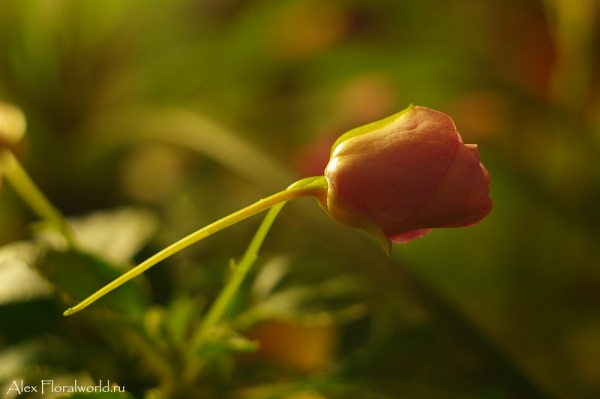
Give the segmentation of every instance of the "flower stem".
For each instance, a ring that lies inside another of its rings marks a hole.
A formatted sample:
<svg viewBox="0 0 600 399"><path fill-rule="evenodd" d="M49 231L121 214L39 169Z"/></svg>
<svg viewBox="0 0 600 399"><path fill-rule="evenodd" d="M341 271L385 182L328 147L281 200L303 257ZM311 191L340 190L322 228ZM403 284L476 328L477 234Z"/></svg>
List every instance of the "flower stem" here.
<svg viewBox="0 0 600 399"><path fill-rule="evenodd" d="M280 203L270 209L265 217L238 265L235 268L231 277L213 305L207 314L192 340L192 342L190 354L201 348L211 330L220 320L228 308L238 289L248 273L257 258L257 253L261 246L276 217L286 203Z"/></svg>
<svg viewBox="0 0 600 399"><path fill-rule="evenodd" d="M193 380L201 368L201 363L196 355L198 350L204 345L211 331L222 318L234 298L237 291L255 262L259 250L275 219L287 201L282 201L271 208L263 220L239 263L234 270L233 274L204 318L200 326L192 337L190 349L188 352L188 362L183 374L184 378L189 381ZM305 190L311 190L311 195L316 196L321 195L325 186L325 180L320 177L311 177L299 181L289 186L287 190L293 190L301 187Z"/></svg>
<svg viewBox="0 0 600 399"><path fill-rule="evenodd" d="M37 216L48 221L63 234L70 246L75 247L76 241L67 223L65 218L59 210L55 208L33 181L14 155L8 150L3 150L0 154L0 169L11 185Z"/></svg>
<svg viewBox="0 0 600 399"><path fill-rule="evenodd" d="M229 307L237 291L257 258L257 253L261 246L276 217L285 204L285 201L272 207L268 212L239 263L235 268L233 274L204 318L191 340L190 350L187 353L187 363L183 373L183 378L188 381L193 381L200 371L202 367L202 362L197 355L198 352L206 342L211 332L221 319Z"/></svg>
<svg viewBox="0 0 600 399"><path fill-rule="evenodd" d="M290 188L260 200L255 203L202 228L178 241L159 252L113 281L102 288L75 306L66 310L63 314L66 316L71 315L83 309L109 292L142 273L157 263L189 246L223 229L269 208L292 199L307 196L320 195L321 189L316 187L296 187L293 184Z"/></svg>

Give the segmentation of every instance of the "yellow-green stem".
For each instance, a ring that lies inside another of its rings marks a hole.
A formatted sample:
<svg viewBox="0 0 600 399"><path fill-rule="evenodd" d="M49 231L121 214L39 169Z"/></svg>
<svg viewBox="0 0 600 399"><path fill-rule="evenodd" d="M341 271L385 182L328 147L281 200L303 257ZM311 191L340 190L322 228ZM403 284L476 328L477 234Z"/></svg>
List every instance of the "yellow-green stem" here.
<svg viewBox="0 0 600 399"><path fill-rule="evenodd" d="M67 223L65 218L59 210L55 208L33 181L14 155L10 151L5 149L0 152L0 169L13 188L27 204L36 215L42 219L48 220L51 224L61 232L72 247L76 247L76 241Z"/></svg>
<svg viewBox="0 0 600 399"><path fill-rule="evenodd" d="M214 327L218 324L229 307L237 291L255 262L259 250L276 217L287 201L283 201L273 206L266 215L232 275L204 318L201 324L192 337L190 347L187 351L188 360L183 372L183 379L191 383L202 369L202 359L198 357L197 353L205 343ZM287 190L302 188L310 191L310 195L317 197L323 195L327 183L323 176L306 178L292 184Z"/></svg>
<svg viewBox="0 0 600 399"><path fill-rule="evenodd" d="M71 315L83 309L109 292L142 273L157 263L216 232L234 224L253 215L270 208L275 205L296 198L304 196L318 195L321 189L315 188L307 188L300 187L285 190L268 197L260 200L253 204L200 229L164 249L105 286L75 306L64 311L65 316Z"/></svg>
<svg viewBox="0 0 600 399"><path fill-rule="evenodd" d="M187 353L187 363L183 373L184 380L192 383L196 376L202 370L202 359L197 354L209 337L212 330L219 322L228 309L237 291L247 275L257 257L257 253L269 230L276 217L285 204L285 201L272 207L268 212L239 263L235 268L232 275L204 318L192 338L190 347Z"/></svg>
<svg viewBox="0 0 600 399"><path fill-rule="evenodd" d="M257 257L257 253L265 237L276 217L285 204L285 202L272 207L267 214L239 264L236 267L230 279L204 319L192 341L190 354L201 348L211 330L219 321L227 310L235 294L248 273Z"/></svg>

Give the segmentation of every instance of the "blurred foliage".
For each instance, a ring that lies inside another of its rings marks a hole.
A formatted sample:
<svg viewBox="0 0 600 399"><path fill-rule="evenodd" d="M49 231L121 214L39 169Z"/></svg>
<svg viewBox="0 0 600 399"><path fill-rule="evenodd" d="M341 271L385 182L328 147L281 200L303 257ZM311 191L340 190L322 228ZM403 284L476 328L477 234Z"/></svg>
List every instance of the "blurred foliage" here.
<svg viewBox="0 0 600 399"><path fill-rule="evenodd" d="M43 379L92 386L110 380L130 393L78 393L71 398L277 398L296 399L349 398L596 398L600 396L600 125L600 8L596 0L345 0L103 0L1 0L0 5L0 100L21 108L27 120L27 134L12 150L58 209L79 221L73 226L83 247L71 250L42 228L9 184L0 184L0 397L43 397L8 390L14 381L37 385ZM404 109L410 102L448 112L467 143L477 143L492 178L491 193L495 206L490 216L475 227L437 231L408 245L396 246L388 260L370 237L330 221L312 200L299 200L285 208L265 244L253 276L244 285L226 319L201 353L188 353L189 342L201 318L227 280L229 259L240 257L260 222L255 217L205 240L157 266L79 314L66 318L60 312L127 268L196 229L283 188L300 177L322 173L331 142L344 131Z"/></svg>

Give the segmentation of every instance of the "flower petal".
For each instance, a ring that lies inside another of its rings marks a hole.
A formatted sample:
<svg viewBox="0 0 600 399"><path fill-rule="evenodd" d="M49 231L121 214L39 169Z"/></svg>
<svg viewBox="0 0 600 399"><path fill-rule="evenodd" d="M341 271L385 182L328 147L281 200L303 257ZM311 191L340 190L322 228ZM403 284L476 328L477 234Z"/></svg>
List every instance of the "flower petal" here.
<svg viewBox="0 0 600 399"><path fill-rule="evenodd" d="M426 227L460 227L475 224L489 213L492 207L492 202L488 195L489 191L488 186L489 176L479 161L479 157L474 155L471 149L461 144L453 160L442 181L432 196L416 208L413 213L401 223L402 228L409 230ZM393 226L384 226L384 231L389 235L391 231L400 227L399 225Z"/></svg>
<svg viewBox="0 0 600 399"><path fill-rule="evenodd" d="M404 244L409 242L417 238L419 238L431 232L433 228L425 228L421 229L418 229L395 235L389 237L392 242L399 244Z"/></svg>
<svg viewBox="0 0 600 399"><path fill-rule="evenodd" d="M337 146L325 173L330 185L330 196L339 196L376 221L399 222L408 216L421 203L431 196L435 188L441 181L454 156L459 141L459 137L451 118L442 113L422 107L415 107L413 111L405 113L392 123L376 131L347 139Z"/></svg>

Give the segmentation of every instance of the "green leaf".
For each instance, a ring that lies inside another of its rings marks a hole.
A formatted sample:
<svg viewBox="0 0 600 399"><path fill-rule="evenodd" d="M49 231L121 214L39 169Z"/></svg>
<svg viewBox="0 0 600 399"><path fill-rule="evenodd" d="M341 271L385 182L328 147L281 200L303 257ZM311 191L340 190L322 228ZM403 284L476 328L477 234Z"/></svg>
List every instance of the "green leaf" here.
<svg viewBox="0 0 600 399"><path fill-rule="evenodd" d="M228 328L222 328L215 331L208 342L206 349L210 352L213 351L217 353L222 352L253 353L258 349L258 342L249 339Z"/></svg>
<svg viewBox="0 0 600 399"><path fill-rule="evenodd" d="M39 339L37 340L29 340L18 344L5 347L0 350L0 380L3 384L11 378L11 377L16 375L34 361L39 351L41 351L44 346L43 340Z"/></svg>
<svg viewBox="0 0 600 399"><path fill-rule="evenodd" d="M31 267L39 253L39 247L29 242L17 242L0 248L0 282L0 304L28 301L34 299L50 297L52 293L52 289L46 281Z"/></svg>
<svg viewBox="0 0 600 399"><path fill-rule="evenodd" d="M66 292L73 301L81 301L89 295L121 275L122 273L118 268L95 256L72 250L64 252L49 250L40 260L36 266L40 272L44 276L61 291ZM119 313L139 316L143 314L148 304L148 299L145 291L139 281L134 280L102 298L98 302Z"/></svg>
<svg viewBox="0 0 600 399"><path fill-rule="evenodd" d="M130 261L133 257L155 232L158 225L157 217L150 210L134 208L118 208L105 211L98 211L79 218L69 219L69 224L73 230L78 241L86 251L99 255L111 262L118 264Z"/></svg>

